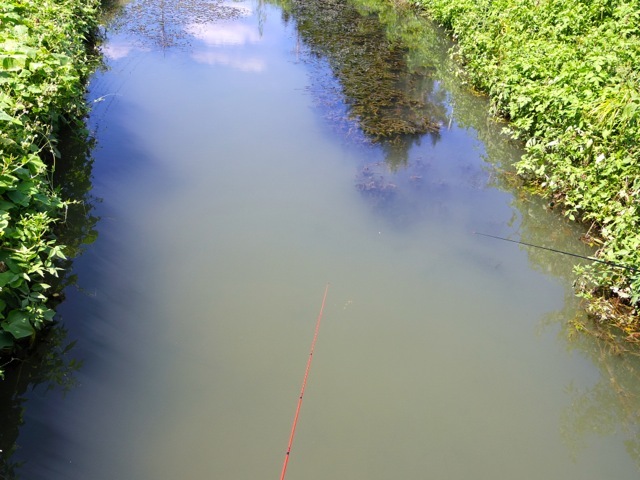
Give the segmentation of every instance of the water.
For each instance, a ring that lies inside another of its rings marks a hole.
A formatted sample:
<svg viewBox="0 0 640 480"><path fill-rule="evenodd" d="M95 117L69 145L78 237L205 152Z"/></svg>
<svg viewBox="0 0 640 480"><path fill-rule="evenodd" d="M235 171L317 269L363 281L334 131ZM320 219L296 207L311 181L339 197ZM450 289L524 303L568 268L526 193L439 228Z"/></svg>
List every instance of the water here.
<svg viewBox="0 0 640 480"><path fill-rule="evenodd" d="M278 7L248 1L212 6L198 1L176 4L148 0L130 8L136 18L110 34L104 48L108 68L94 75L88 100L96 102L89 123L97 138L92 174L98 237L73 264L79 285L68 288L59 312L71 339L79 339L68 355L85 362L73 375L79 383L65 394L40 387L24 394L26 409L12 460L21 479L75 479L278 478L325 284L331 284L287 475L287 479L494 478L543 479L554 478L637 479L640 452L632 422L638 401L628 393L637 380L623 378L629 363L603 354L589 337L569 338L567 323L578 313L571 287L571 259L473 235L476 230L584 252L571 226L540 203L516 193L493 168L514 159L519 150L499 135L500 127L488 120L486 101L471 95L446 74L446 40L428 48L437 73L428 88L442 100L446 116L439 136L427 135L394 145L369 143L345 114L330 59L310 55L314 45Z"/></svg>

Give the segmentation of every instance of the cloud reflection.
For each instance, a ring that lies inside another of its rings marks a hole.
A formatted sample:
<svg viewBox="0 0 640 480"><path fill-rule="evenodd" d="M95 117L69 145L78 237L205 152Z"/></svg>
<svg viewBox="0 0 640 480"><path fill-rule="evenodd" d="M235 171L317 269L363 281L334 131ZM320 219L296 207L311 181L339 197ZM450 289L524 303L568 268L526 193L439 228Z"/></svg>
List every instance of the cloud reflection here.
<svg viewBox="0 0 640 480"><path fill-rule="evenodd" d="M223 52L207 51L200 51L192 53L192 58L198 62L213 65L219 65L228 66L246 72L260 72L266 69L266 64L264 60L259 58L248 58L244 59L240 58L235 54L231 54Z"/></svg>
<svg viewBox="0 0 640 480"><path fill-rule="evenodd" d="M253 27L246 25L234 23L225 24L215 23L193 23L185 26L185 31L204 44L205 49L195 51L191 56L196 62L214 65L221 65L247 72L260 72L266 69L266 63L264 59L256 57L243 58L237 50L232 52L228 51L223 47L240 46L257 43L261 41L260 33Z"/></svg>
<svg viewBox="0 0 640 480"><path fill-rule="evenodd" d="M202 41L209 46L242 45L256 43L261 40L260 36L254 27L241 24L217 24L211 23L203 24L193 23L185 26L185 31L196 38Z"/></svg>
<svg viewBox="0 0 640 480"><path fill-rule="evenodd" d="M107 58L113 60L118 60L127 57L132 51L138 48L129 43L113 41L112 39L111 41L101 47L102 54Z"/></svg>
<svg viewBox="0 0 640 480"><path fill-rule="evenodd" d="M257 43L261 41L261 36L255 27L234 23L190 23L184 27L184 31L201 42L199 49L196 45L190 55L196 62L211 65L221 65L247 72L263 72L267 67L265 59L255 56L243 55L242 50L236 49L230 50L229 47L240 47ZM105 57L111 60L119 60L127 57L137 51L148 51L149 49L141 47L122 38L114 37L102 47L102 52Z"/></svg>

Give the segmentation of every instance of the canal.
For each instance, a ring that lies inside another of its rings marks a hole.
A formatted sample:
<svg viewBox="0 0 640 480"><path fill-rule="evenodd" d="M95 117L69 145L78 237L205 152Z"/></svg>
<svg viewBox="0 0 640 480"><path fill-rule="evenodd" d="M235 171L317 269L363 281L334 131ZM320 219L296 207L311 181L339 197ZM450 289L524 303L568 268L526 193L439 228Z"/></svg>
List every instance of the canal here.
<svg viewBox="0 0 640 480"><path fill-rule="evenodd" d="M500 133L505 125L491 118L488 101L466 86L445 34L426 20L361 0L283 1L140 0L123 5L105 26L104 65L92 78L88 98L93 110L87 122L94 139L81 172L69 167L63 186L84 185L83 207L75 221L84 238L57 314L61 324L54 350L36 373L9 372L6 382L16 389L3 395L2 478L38 480L278 479L325 285L330 286L287 473L288 480L470 479L637 479L640 461L637 361L609 353L606 345L574 330L571 323L582 316L572 287L574 258L476 235L476 231L589 255L579 238L582 232L541 201L522 193L511 171L521 147Z"/></svg>

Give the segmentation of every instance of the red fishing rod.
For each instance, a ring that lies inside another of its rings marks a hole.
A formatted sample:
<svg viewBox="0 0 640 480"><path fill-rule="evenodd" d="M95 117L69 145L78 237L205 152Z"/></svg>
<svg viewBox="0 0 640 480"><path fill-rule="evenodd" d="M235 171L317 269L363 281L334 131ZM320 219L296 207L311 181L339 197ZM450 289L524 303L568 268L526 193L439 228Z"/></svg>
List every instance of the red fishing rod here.
<svg viewBox="0 0 640 480"><path fill-rule="evenodd" d="M280 478L280 480L284 480L294 438L297 424L302 403L308 377L311 365L314 350L319 330L324 308L329 286L327 283L325 290L320 310L317 318L314 335L312 342L304 376L301 390L296 409L285 458Z"/></svg>

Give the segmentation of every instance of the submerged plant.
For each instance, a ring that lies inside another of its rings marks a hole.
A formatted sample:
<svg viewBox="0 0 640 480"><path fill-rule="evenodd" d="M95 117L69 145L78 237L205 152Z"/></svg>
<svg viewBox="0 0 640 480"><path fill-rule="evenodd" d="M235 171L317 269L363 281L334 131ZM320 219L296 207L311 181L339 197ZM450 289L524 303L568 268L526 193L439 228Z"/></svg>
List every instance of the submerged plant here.
<svg viewBox="0 0 640 480"><path fill-rule="evenodd" d="M282 3L287 16L295 18L297 29L309 51L309 59L320 58L327 62L340 85L340 93L347 106L349 118L356 122L365 135L374 141L398 139L403 136L430 133L437 135L444 118L444 107L424 94L425 88L424 82L431 79L425 70L412 69L408 63L408 50L398 38L391 38L381 24L376 14L360 10L348 0L312 1L290 0Z"/></svg>

